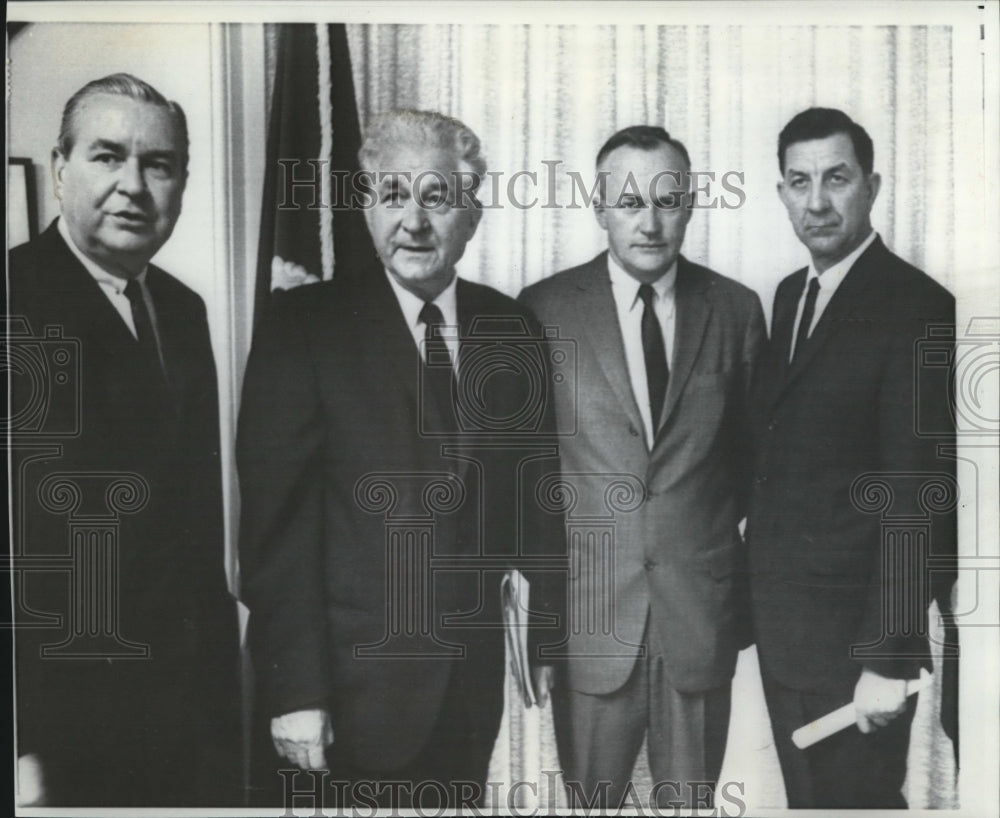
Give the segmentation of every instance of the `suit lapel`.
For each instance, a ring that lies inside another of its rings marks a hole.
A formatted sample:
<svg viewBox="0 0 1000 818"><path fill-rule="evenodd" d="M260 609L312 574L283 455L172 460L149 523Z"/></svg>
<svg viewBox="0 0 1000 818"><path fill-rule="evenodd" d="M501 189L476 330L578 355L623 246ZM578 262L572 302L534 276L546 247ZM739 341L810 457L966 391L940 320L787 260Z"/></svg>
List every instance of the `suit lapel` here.
<svg viewBox="0 0 1000 818"><path fill-rule="evenodd" d="M880 240L876 239L854 264L845 276L824 311L816 326L802 350L797 351L794 360L787 367L787 373L781 384L776 400L780 400L794 382L809 368L819 351L831 342L845 318L851 315L872 279L873 270L878 266L881 255L887 252ZM792 302L792 312L789 324L793 324L798 301L796 297ZM790 335L782 354L786 363L790 344ZM801 285L796 294L801 297Z"/></svg>
<svg viewBox="0 0 1000 818"><path fill-rule="evenodd" d="M196 328L187 326L185 317L179 313L179 306L163 285L162 276L167 275L150 264L146 276L146 285L152 297L156 318L157 330L166 372L166 380L176 409L180 412L190 394L192 374L189 369L190 356L186 350L190 347L191 339L186 336Z"/></svg>
<svg viewBox="0 0 1000 818"><path fill-rule="evenodd" d="M631 386L616 304L613 296L605 251L593 261L587 274L578 285L584 293L579 305L580 331L579 338L590 345L606 379L635 428L642 429L644 425Z"/></svg>
<svg viewBox="0 0 1000 818"><path fill-rule="evenodd" d="M788 374L791 340L798 303L803 289L808 268L803 268L792 275L785 286L779 288L775 301L771 337L768 349L768 361L763 398L768 412L772 408L780 393Z"/></svg>
<svg viewBox="0 0 1000 818"><path fill-rule="evenodd" d="M357 316L362 340L359 348L370 351L371 374L386 373L383 382L401 384L413 403L417 406L420 359L417 348L398 301L388 281L386 271L373 266L350 285L355 293L344 296L348 301L357 305L353 312Z"/></svg>
<svg viewBox="0 0 1000 818"><path fill-rule="evenodd" d="M677 278L675 288L675 317L674 352L666 398L658 427L657 441L661 435L675 409L700 352L712 311L712 305L708 295L708 282L681 256L678 261Z"/></svg>
<svg viewBox="0 0 1000 818"><path fill-rule="evenodd" d="M120 315L95 279L84 267L66 244L53 222L43 237L47 239L52 257L51 272L59 277L46 296L61 300L68 305L70 313L81 317L87 329L87 337L97 338L111 349L120 349L122 345L136 345L136 340Z"/></svg>

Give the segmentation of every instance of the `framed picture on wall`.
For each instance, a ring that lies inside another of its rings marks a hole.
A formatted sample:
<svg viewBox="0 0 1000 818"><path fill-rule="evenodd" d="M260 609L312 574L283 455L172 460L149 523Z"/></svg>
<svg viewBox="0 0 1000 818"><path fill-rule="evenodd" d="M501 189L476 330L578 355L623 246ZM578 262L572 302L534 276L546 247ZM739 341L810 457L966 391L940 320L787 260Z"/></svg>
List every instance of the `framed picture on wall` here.
<svg viewBox="0 0 1000 818"><path fill-rule="evenodd" d="M8 233L8 248L15 247L38 235L38 206L33 165L29 158L9 158L7 183L8 197L7 205Z"/></svg>

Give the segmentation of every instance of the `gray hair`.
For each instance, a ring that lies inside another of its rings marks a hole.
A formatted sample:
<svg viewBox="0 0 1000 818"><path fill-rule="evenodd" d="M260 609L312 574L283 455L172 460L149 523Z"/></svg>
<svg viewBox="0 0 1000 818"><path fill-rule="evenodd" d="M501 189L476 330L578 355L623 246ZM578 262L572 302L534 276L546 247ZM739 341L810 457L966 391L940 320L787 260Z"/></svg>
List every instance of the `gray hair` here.
<svg viewBox="0 0 1000 818"><path fill-rule="evenodd" d="M76 121L80 110L90 97L102 95L120 96L155 105L168 111L182 139L183 149L183 166L187 166L189 150L189 141L186 118L183 110L177 102L167 100L161 93L148 83L132 75L125 73L116 73L90 82L77 91L67 102L63 110L57 149L62 156L68 157L74 145L76 135L75 130Z"/></svg>
<svg viewBox="0 0 1000 818"><path fill-rule="evenodd" d="M474 179L473 193L479 187L486 172L486 160L482 157L480 140L472 130L459 120L434 111L425 111L410 109L396 109L377 115L370 123L358 155L361 168L366 171L386 170L383 163L391 160L393 149L399 145L417 144L435 147L451 152L465 169L472 172Z"/></svg>

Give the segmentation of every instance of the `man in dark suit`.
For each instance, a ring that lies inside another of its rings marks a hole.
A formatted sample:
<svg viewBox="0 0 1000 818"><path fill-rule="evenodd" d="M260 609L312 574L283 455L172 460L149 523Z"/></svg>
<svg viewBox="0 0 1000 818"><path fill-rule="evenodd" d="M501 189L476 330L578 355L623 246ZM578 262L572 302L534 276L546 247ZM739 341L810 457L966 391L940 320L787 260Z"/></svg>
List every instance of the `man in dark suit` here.
<svg viewBox="0 0 1000 818"><path fill-rule="evenodd" d="M539 329L523 306L489 288L456 278L455 268L482 215L473 193L486 170L476 135L462 123L434 112L395 111L372 122L358 158L372 185L366 220L379 256L365 271L338 270L334 280L293 290L276 301L257 332L246 373L238 441L243 510L241 556L243 598L250 609L249 640L257 677L258 704L278 757L265 760L262 788L280 784L278 766L329 770L340 789L324 785L331 802L393 806L480 802L503 706L504 650L499 590L503 572L528 552L559 551L562 519L539 512L533 491L546 469L556 469ZM285 776L284 794L310 786Z"/></svg>
<svg viewBox="0 0 1000 818"><path fill-rule="evenodd" d="M747 403L753 368L766 335L761 305L753 291L679 255L691 213L690 162L685 147L660 127L634 126L613 135L596 157L601 186L596 219L608 233L609 251L525 289L520 299L578 347L578 407L557 401L562 469L578 500L568 514L570 553L570 635L563 675L553 690L560 757L572 799L579 807L596 796L612 810L627 793L632 770L645 736L659 804L707 805L722 764L730 710L730 685L739 649L746 645L743 543L737 526L743 518L748 454ZM613 538L580 525L587 516L612 527Z"/></svg>
<svg viewBox="0 0 1000 818"><path fill-rule="evenodd" d="M810 252L810 265L780 282L775 298L771 341L755 396L755 480L748 525L753 613L763 682L790 807L906 807L901 791L915 701L906 697L906 685L928 661L927 610L933 584L941 605L947 604L948 572L932 574L930 554L949 555L955 546L953 461L938 455L938 439L918 434L918 427L941 431L951 427L947 380L917 367L921 339L954 337L954 298L934 280L890 252L872 228L869 214L880 187L870 136L840 110L810 109L792 118L779 136L778 154L782 177L778 190L797 236ZM803 751L789 739L793 730L853 700L857 724Z"/></svg>
<svg viewBox="0 0 1000 818"><path fill-rule="evenodd" d="M225 571L216 375L204 305L196 294L149 261L169 237L178 218L187 175L188 143L184 112L144 82L124 73L90 82L68 101L51 165L61 216L42 235L10 252L11 346L15 361L40 355L49 362L42 381L32 378L30 368L12 370L12 437L14 464L18 740L24 768L41 772L43 804L54 806L185 806L239 803L238 644L235 601L228 592Z"/></svg>

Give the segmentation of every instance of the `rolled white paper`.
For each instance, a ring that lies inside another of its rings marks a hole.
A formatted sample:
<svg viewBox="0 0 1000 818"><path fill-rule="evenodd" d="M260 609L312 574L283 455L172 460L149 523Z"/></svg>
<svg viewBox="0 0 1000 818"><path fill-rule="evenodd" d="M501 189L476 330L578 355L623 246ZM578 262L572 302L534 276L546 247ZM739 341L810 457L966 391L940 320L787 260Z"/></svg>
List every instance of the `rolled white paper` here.
<svg viewBox="0 0 1000 818"><path fill-rule="evenodd" d="M800 749L805 749L834 734L855 724L856 720L855 708L853 702L825 715L816 720L797 729L793 732L791 738L796 747ZM933 676L922 668L920 678L907 680L906 695L910 696L930 686Z"/></svg>

